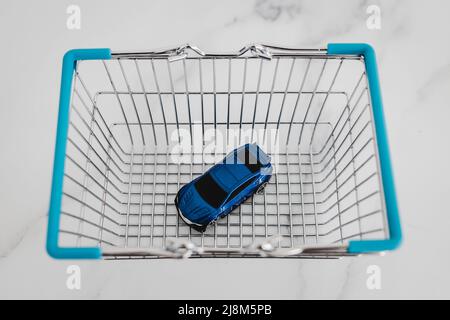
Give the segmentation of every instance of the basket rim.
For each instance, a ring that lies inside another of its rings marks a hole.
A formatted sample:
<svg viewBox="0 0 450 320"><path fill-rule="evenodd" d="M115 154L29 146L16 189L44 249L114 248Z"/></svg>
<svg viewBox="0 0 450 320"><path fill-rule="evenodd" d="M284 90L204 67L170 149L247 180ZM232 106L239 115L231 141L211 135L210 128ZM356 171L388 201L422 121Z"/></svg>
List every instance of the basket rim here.
<svg viewBox="0 0 450 320"><path fill-rule="evenodd" d="M384 204L388 225L389 238L381 240L351 240L345 248L349 254L381 252L398 248L402 240L402 234L390 155L382 102L375 52L371 45L363 43L354 43L348 44L343 43L339 44L329 44L326 49L295 49L264 45L255 45L247 46L236 53L226 54L217 54L205 53L195 46L187 45L163 51L158 51L134 53L112 52L109 48L97 49L76 49L68 51L65 55L63 61L58 121L54 162L47 237L47 251L51 257L62 259L102 259L102 249L98 247L86 248L72 248L60 247L58 243L61 209L65 159L68 132L72 85L77 65L77 61L86 60L133 59L158 57L174 61L185 58L190 58L187 52L193 53L202 58L243 58L247 57L271 59L273 57L299 56L300 57L340 59L350 57L364 60L370 96L371 108L375 124L375 138L378 151Z"/></svg>

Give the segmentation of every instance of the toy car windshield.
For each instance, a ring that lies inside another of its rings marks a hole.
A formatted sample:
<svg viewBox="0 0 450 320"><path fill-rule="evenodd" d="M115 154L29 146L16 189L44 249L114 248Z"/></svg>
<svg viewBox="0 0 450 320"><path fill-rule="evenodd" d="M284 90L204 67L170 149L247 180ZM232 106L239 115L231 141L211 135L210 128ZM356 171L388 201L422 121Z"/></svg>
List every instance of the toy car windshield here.
<svg viewBox="0 0 450 320"><path fill-rule="evenodd" d="M226 200L227 194L214 180L208 172L195 183L195 187L197 191L204 200L210 205L214 208L219 208L221 204Z"/></svg>

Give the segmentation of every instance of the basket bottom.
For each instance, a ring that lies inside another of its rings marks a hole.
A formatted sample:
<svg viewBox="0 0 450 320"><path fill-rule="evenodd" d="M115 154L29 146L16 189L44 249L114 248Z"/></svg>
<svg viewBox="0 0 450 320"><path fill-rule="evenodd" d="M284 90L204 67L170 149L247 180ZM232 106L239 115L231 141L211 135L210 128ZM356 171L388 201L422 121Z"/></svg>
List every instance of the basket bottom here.
<svg viewBox="0 0 450 320"><path fill-rule="evenodd" d="M84 199L83 201L66 201L62 214L63 219L60 242L73 246L74 242L79 246L88 246L97 245L106 249L111 248L166 249L173 239L186 240L199 248L219 250L216 252L209 252L198 256L221 257L246 256L250 257L255 254L232 253L233 250L251 247L277 235L276 248L295 248L318 244L344 244L349 239L362 234L361 230L354 228L347 231L348 236L342 231L345 226L340 215L338 184L332 184L335 168L323 166L330 162L320 154L308 154L290 150L279 154L271 154L274 171L272 178L264 190L250 198L226 217L209 226L203 234L187 226L178 215L174 202L174 198L181 187L203 173L224 157L225 153L210 155L195 153L189 155L189 161L182 163L176 162L168 149L142 153L130 153L124 165L129 169L124 173L123 185L117 195L113 191L118 188L111 182L105 184L102 193L90 194L85 187L78 190L82 194L68 198L69 200ZM87 185L96 184L92 172L88 177ZM356 221L357 217L348 210L349 221ZM69 213L79 209L84 214L80 216ZM68 209L74 202L82 207ZM111 176L107 169L103 176ZM96 204L87 205L95 200Z"/></svg>

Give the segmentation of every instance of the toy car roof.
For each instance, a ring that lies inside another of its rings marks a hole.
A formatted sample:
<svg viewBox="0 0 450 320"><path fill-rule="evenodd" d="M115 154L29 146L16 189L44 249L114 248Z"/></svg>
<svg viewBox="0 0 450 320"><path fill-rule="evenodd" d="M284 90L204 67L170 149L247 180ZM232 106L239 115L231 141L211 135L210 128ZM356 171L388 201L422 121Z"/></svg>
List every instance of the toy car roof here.
<svg viewBox="0 0 450 320"><path fill-rule="evenodd" d="M215 182L227 193L233 192L233 190L258 172L261 168L269 163L269 157L255 144L248 144L236 149L232 152L220 163L211 168L207 174L211 175ZM216 188L210 182L211 188Z"/></svg>

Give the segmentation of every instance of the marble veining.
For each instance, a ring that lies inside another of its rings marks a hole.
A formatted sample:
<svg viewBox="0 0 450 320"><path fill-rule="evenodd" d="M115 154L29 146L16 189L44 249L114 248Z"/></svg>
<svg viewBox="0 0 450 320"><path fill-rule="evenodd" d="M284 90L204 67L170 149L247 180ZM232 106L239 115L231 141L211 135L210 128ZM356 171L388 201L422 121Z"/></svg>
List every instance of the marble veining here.
<svg viewBox="0 0 450 320"><path fill-rule="evenodd" d="M262 18L270 22L274 22L279 19L281 15L286 15L290 19L294 19L299 18L302 11L302 1L289 1L259 0L255 1L254 12Z"/></svg>

